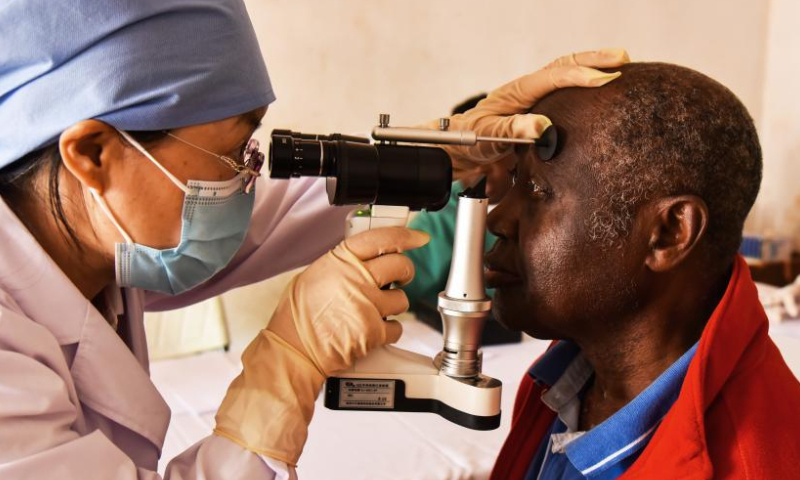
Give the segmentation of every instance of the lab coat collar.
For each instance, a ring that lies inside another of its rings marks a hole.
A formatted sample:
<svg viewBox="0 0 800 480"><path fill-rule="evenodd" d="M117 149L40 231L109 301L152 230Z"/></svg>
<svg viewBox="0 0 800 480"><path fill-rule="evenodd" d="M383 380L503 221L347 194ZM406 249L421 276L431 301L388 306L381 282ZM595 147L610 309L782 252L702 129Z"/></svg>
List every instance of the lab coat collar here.
<svg viewBox="0 0 800 480"><path fill-rule="evenodd" d="M170 417L170 409L156 389L143 366L100 313L69 279L5 203L0 198L0 287L26 316L46 328L53 334L60 345L79 344L70 369L81 402L101 414L146 438L161 449ZM120 304L113 299L122 300L118 293L111 291L112 309L117 310ZM134 315L128 321L141 322L141 315Z"/></svg>
<svg viewBox="0 0 800 480"><path fill-rule="evenodd" d="M3 200L0 199L0 244L3 248L0 252L0 288L4 291L8 292L25 315L46 327L55 337L61 346L78 342L84 324L93 311L100 315L96 310L51 258Z"/></svg>
<svg viewBox="0 0 800 480"><path fill-rule="evenodd" d="M84 325L78 349L70 370L73 376L82 403L105 416L148 439L161 450L170 418L169 408L136 358L117 334L95 309L95 315L90 315Z"/></svg>

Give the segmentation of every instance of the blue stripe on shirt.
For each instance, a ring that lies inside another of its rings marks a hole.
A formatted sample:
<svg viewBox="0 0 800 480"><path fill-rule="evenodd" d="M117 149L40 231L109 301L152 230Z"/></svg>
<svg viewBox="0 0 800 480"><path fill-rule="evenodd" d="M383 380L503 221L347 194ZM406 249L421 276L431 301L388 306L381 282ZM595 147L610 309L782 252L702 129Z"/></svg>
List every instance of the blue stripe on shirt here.
<svg viewBox="0 0 800 480"><path fill-rule="evenodd" d="M594 479L613 479L622 474L635 460L646 445L660 422L677 399L686 373L697 348L695 344L668 368L650 385L629 403L603 422L567 444L564 453L553 453L551 447L552 435L564 433L568 430L560 415L554 422L550 432L546 435L526 476L526 480L545 479L551 480ZM569 367L578 360L580 349L570 342L561 341L552 347L530 370L529 374L538 382L554 386ZM548 391L550 396L557 392Z"/></svg>

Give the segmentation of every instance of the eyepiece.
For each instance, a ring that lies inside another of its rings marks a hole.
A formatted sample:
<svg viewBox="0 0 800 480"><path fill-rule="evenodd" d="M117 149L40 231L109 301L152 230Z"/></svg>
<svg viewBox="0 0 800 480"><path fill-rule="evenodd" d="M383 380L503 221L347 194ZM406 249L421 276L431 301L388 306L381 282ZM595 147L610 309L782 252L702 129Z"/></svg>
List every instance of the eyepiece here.
<svg viewBox="0 0 800 480"><path fill-rule="evenodd" d="M332 145L329 137L306 135L286 130L274 130L271 135L272 139L269 154L269 168L271 178L287 178L306 176L322 176L326 177L331 175L333 166L331 149Z"/></svg>

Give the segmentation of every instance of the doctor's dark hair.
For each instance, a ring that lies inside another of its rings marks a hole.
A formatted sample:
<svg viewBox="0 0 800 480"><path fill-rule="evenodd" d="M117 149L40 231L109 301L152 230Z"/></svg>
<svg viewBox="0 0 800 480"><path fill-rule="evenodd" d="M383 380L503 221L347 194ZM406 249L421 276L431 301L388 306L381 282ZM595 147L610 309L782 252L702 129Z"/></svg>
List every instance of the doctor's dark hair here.
<svg viewBox="0 0 800 480"><path fill-rule="evenodd" d="M46 175L47 184L46 196L49 206L50 213L66 238L74 244L78 249L83 249L77 235L66 217L60 192L61 173L64 166L57 142L31 152L0 170L0 195L14 213L30 231L30 226L22 210L23 205L37 195L36 185L42 175ZM167 131L128 131L133 138L144 145L154 144L167 136Z"/></svg>
<svg viewBox="0 0 800 480"><path fill-rule="evenodd" d="M612 246L628 233L638 208L648 199L664 196L691 194L704 199L709 211L706 235L710 248L709 253L716 265L727 266L740 247L744 222L757 196L762 176L762 153L753 120L740 100L728 89L711 78L690 69L665 63L633 63L620 68L623 76L601 88L604 92L596 102L589 102L588 112L578 115L589 123L585 131L592 133L583 148L596 187L587 224L592 239Z"/></svg>

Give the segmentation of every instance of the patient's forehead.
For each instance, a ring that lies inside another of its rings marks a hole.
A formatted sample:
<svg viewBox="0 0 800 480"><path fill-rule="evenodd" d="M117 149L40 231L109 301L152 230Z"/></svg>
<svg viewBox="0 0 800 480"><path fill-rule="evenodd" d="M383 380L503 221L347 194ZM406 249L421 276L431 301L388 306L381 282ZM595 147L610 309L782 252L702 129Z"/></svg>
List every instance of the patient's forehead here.
<svg viewBox="0 0 800 480"><path fill-rule="evenodd" d="M534 165L538 164L542 169L552 175L565 170L574 173L589 166L591 162L597 161L595 153L601 148L600 143L608 141L602 133L604 115L609 117L614 114L610 107L613 93L600 88L589 89L585 88L568 88L555 91L538 102L530 112L547 116L553 123L558 132L558 146L553 158L543 163L535 154L535 149L531 149L527 156L534 155Z"/></svg>
<svg viewBox="0 0 800 480"><path fill-rule="evenodd" d="M546 96L535 105L531 112L548 116L555 125L559 126L567 132L584 130L592 127L605 116L613 116L612 101L617 93L604 87L598 88L576 88L559 89Z"/></svg>

